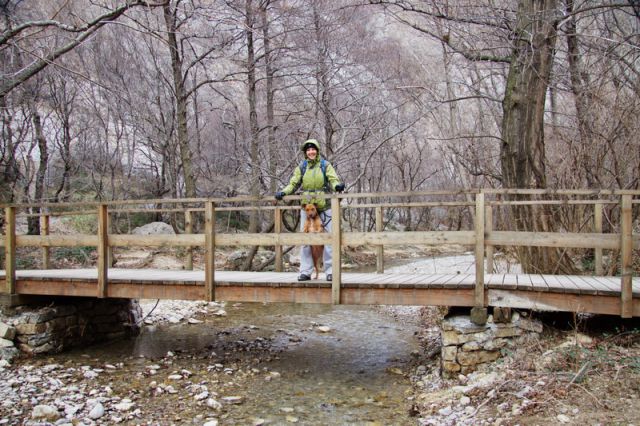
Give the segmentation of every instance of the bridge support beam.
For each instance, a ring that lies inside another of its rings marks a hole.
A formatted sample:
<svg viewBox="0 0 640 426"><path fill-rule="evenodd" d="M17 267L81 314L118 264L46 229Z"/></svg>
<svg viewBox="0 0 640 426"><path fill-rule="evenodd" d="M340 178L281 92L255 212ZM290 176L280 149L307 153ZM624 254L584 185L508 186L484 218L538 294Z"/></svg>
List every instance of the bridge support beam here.
<svg viewBox="0 0 640 426"><path fill-rule="evenodd" d="M109 226L108 215L108 208L106 204L101 204L98 208L98 242L97 251L98 255L97 266L97 281L98 285L97 296L99 298L103 298L107 297L108 276L109 262L109 255L108 230Z"/></svg>
<svg viewBox="0 0 640 426"><path fill-rule="evenodd" d="M205 204L205 300L210 302L215 300L215 207L213 201L207 201Z"/></svg>
<svg viewBox="0 0 640 426"><path fill-rule="evenodd" d="M5 208L5 259L5 284L4 293L11 295L16 293L16 214L15 207L9 207Z"/></svg>
<svg viewBox="0 0 640 426"><path fill-rule="evenodd" d="M632 195L622 194L621 209L621 270L622 274L621 283L621 306L622 304L621 314L622 318L631 318L633 314L632 283L633 268L632 267L632 251L633 247L632 228Z"/></svg>
<svg viewBox="0 0 640 426"><path fill-rule="evenodd" d="M340 199L338 196L331 198L332 222L332 302L334 304L340 304L341 276L341 251L342 243Z"/></svg>
<svg viewBox="0 0 640 426"><path fill-rule="evenodd" d="M487 317L487 312L485 300L484 277L484 261L485 253L484 249L485 241L485 212L484 193L481 192L476 194L475 216L475 278L474 301L474 307L471 313L471 319L475 324L482 325L486 323Z"/></svg>

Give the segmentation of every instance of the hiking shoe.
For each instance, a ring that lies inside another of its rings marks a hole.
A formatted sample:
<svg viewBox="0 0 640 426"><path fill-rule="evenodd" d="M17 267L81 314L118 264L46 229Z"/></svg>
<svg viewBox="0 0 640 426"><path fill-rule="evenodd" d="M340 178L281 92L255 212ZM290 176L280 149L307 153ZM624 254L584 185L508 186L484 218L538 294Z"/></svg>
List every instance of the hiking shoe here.
<svg viewBox="0 0 640 426"><path fill-rule="evenodd" d="M312 278L308 275L306 274L302 274L298 276L298 281L307 281L311 279Z"/></svg>
<svg viewBox="0 0 640 426"><path fill-rule="evenodd" d="M326 277L326 281L330 281L328 282L332 281L332 274L327 274Z"/></svg>

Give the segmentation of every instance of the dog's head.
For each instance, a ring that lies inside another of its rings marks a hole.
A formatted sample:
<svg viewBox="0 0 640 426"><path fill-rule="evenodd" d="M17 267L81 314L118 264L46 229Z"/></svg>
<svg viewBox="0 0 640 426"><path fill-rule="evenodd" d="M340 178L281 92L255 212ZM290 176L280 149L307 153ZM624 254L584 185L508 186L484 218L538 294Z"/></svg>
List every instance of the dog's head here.
<svg viewBox="0 0 640 426"><path fill-rule="evenodd" d="M312 218L312 219L318 216L318 213L317 208L315 204L307 204L302 206L308 218Z"/></svg>

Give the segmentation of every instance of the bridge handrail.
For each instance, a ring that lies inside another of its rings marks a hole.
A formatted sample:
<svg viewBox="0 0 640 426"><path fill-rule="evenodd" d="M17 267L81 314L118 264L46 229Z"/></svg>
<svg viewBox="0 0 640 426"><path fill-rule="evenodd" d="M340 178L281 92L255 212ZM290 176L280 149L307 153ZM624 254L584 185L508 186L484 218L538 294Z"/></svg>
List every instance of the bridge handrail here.
<svg viewBox="0 0 640 426"><path fill-rule="evenodd" d="M485 306L484 285L484 274L492 272L490 261L484 267L484 257L492 258L493 246L524 246L596 248L596 266L601 263L602 249L620 249L622 254L622 273L621 280L622 316L630 316L632 307L631 279L632 275L632 250L640 248L640 238L633 235L631 209L640 202L632 197L640 195L640 191L604 190L460 190L413 192L345 194L325 195L330 199L333 212L333 231L327 234L313 235L281 232L282 211L300 207L275 205L272 197L261 199L246 197L225 198L220 202L271 202L266 206L218 206L216 199L128 200L100 203L69 203L61 207L71 207L92 205L98 207L92 212L98 216L98 235L79 234L71 236L48 235L48 223L43 236L16 235L16 211L32 205L5 205L6 235L0 238L0 246L5 248L6 292L13 294L15 290L16 246L34 246L46 249L52 246L95 246L98 250L98 297L106 297L109 252L112 247L125 246L176 246L189 247L200 246L205 248L205 284L207 299L215 299L214 258L215 247L219 245L241 246L260 245L276 246L276 269L282 262L282 245L329 244L334 248L334 268L332 288L332 301L340 303L341 273L341 247L368 244L377 245L379 258L385 245L408 244L459 244L475 246L476 268L475 302L477 307ZM594 233L498 231L492 229L492 206L527 205L594 205ZM109 234L109 214L128 211L116 207L137 204L150 204L154 201L164 204L186 204L203 203L203 208L150 209L156 211L185 212L189 217L192 212L205 211L205 233L174 235L137 236ZM422 231L404 232L382 231L382 208L409 207L437 207L467 206L474 206L474 229L469 231ZM272 234L253 233L227 234L215 232L215 211L256 210L274 210L276 226ZM341 208L376 208L376 232L370 233L341 231ZM359 198L458 195L473 194L476 201L387 202L340 205L341 200L351 200ZM620 198L620 202L607 199L576 200L486 200L488 194L556 195L569 196L615 196ZM602 233L602 205L619 203L621 207L621 229L619 233ZM55 203L37 204L37 206L61 206ZM40 216L49 217L53 212L43 212ZM301 196L291 196L286 199L297 200Z"/></svg>
<svg viewBox="0 0 640 426"><path fill-rule="evenodd" d="M472 195L480 193L487 195L557 195L568 196L572 195L579 196L620 196L625 195L640 196L640 190L628 190L616 189L612 190L602 189L508 189L478 188L476 189L461 189L391 192L361 193L343 193L338 196L344 200L364 198L405 197L413 197L443 195ZM219 204L226 203L241 203L272 202L276 200L270 195L266 196L252 197L248 195L233 197L169 198L134 200L113 200L60 203L52 202L30 203L0 203L0 208L13 207L17 209L36 208L48 208L64 206L68 208L85 207L96 207L103 204L114 206L145 204L184 204L214 202ZM302 200L302 195L291 195L284 197L288 200ZM335 194L316 194L321 198L328 198L335 197Z"/></svg>

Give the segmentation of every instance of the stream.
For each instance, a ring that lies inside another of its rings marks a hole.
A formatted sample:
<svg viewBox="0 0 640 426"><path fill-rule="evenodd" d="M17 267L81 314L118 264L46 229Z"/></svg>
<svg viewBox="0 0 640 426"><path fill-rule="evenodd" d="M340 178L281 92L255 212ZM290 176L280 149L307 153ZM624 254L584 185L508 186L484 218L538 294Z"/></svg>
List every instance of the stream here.
<svg viewBox="0 0 640 426"><path fill-rule="evenodd" d="M345 425L349 424L414 425L417 419L410 416L411 375L415 369L420 347L417 337L417 308L397 308L317 305L241 303L224 305L195 302L161 301L156 309L170 313L176 304L192 304L192 315L176 324L164 322L145 326L137 338L72 350L65 353L16 362L15 376L23 377L8 384L15 390L18 383L30 382L28 387L21 386L15 396L25 408L6 399L0 410L1 424L42 424L29 420L33 405L44 404L56 406L78 424L117 424L164 425L176 424L221 425L301 424L308 425ZM99 401L105 409L104 415L96 419L89 418L88 412Z"/></svg>

